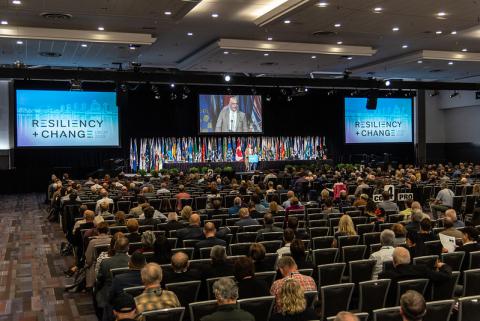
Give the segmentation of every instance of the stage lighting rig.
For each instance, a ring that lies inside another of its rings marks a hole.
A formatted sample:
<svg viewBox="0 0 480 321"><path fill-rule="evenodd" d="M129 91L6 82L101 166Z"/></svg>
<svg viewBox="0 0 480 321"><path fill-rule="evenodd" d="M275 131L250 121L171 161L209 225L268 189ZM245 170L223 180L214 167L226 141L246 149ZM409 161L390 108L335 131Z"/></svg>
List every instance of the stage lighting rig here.
<svg viewBox="0 0 480 321"><path fill-rule="evenodd" d="M160 100L161 96L160 95L159 89L157 85L153 85L152 84L151 89L154 95L154 99L156 100Z"/></svg>

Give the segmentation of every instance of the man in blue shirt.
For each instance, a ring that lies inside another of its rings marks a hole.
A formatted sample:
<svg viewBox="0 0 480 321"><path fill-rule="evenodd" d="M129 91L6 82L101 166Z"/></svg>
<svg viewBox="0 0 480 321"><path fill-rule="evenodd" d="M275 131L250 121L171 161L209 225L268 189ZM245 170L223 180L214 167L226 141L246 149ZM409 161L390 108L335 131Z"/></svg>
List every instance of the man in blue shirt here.
<svg viewBox="0 0 480 321"><path fill-rule="evenodd" d="M233 206L228 209L228 213L230 216L237 215L241 207L241 203L242 201L240 197L235 197Z"/></svg>

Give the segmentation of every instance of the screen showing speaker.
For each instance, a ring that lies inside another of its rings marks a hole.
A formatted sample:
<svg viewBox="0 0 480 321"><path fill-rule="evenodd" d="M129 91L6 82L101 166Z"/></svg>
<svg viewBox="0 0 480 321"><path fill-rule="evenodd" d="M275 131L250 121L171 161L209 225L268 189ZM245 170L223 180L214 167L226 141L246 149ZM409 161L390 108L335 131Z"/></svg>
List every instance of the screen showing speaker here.
<svg viewBox="0 0 480 321"><path fill-rule="evenodd" d="M368 98L346 97L344 102L345 104L345 143L349 144L364 143L411 143L413 140L413 126L412 115L413 111L411 98Z"/></svg>
<svg viewBox="0 0 480 321"><path fill-rule="evenodd" d="M233 133L263 133L262 120L262 97L259 95L205 95L201 94L199 97L199 133L220 133L224 134Z"/></svg>
<svg viewBox="0 0 480 321"><path fill-rule="evenodd" d="M17 89L16 94L16 147L68 147L79 146L83 147L98 146L118 147L120 143L119 138L119 118L115 92L81 91L37 90L29 90Z"/></svg>

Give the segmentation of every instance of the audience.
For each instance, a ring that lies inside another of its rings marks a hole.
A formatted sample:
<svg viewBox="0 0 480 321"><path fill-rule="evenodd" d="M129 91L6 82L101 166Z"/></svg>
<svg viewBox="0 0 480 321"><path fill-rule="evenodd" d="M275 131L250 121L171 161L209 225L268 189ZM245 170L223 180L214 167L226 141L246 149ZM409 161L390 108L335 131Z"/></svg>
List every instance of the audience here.
<svg viewBox="0 0 480 321"><path fill-rule="evenodd" d="M242 201L243 200L239 197L235 197L234 200L233 206L228 209L228 213L230 216L237 215L241 207Z"/></svg>
<svg viewBox="0 0 480 321"><path fill-rule="evenodd" d="M472 227L465 227L462 231L462 245L456 248L456 251L461 251L465 252L465 254L462 265L461 270L462 271L466 270L470 268L470 253L473 252L480 251L480 244L476 242L478 242L479 237L479 233L477 229Z"/></svg>
<svg viewBox="0 0 480 321"><path fill-rule="evenodd" d="M250 213L247 208L241 208L239 211L239 215L240 219L236 222L235 223L236 226L245 227L243 226L255 225L259 225L259 222L255 219L250 216Z"/></svg>
<svg viewBox="0 0 480 321"><path fill-rule="evenodd" d="M95 280L95 268L96 260L95 262L96 255L95 251L96 251L95 247L101 245L109 245L111 240L111 235L107 234L109 233L108 224L104 222L100 222L97 226L96 230L97 230L98 234L97 236L93 236L92 239L88 242L88 246L85 253L85 266L87 267L86 278L86 288L92 288L94 284Z"/></svg>
<svg viewBox="0 0 480 321"><path fill-rule="evenodd" d="M189 225L183 228L176 231L176 236L181 243L182 240L193 239L199 239L203 237L203 230L200 226L200 216L197 214L191 214L189 218Z"/></svg>
<svg viewBox="0 0 480 321"><path fill-rule="evenodd" d="M288 228L284 230L283 237L283 246L276 251L277 255L278 253L278 258L280 258L284 255L290 255L290 247L291 243L295 237L294 231L292 229Z"/></svg>
<svg viewBox="0 0 480 321"><path fill-rule="evenodd" d="M262 241L263 239L263 233L278 232L283 232L283 229L279 227L274 226L274 220L271 212L267 212L269 213L264 214L264 228L258 230L257 233L257 240Z"/></svg>
<svg viewBox="0 0 480 321"><path fill-rule="evenodd" d="M308 261L307 262L307 258L305 246L303 240L299 239L295 239L291 242L290 247L290 255L295 261L299 269L313 269L314 267L313 263Z"/></svg>
<svg viewBox="0 0 480 321"><path fill-rule="evenodd" d="M141 276L140 271L147 263L145 257L142 253L138 252L134 252L130 257L128 264L129 271L117 275L113 278L111 287L109 295L109 300L112 301L116 297L122 294L123 289L130 287L138 286L142 285L142 280Z"/></svg>
<svg viewBox="0 0 480 321"><path fill-rule="evenodd" d="M142 253L145 252L151 252L154 250L154 246L156 239L155 235L153 232L153 231L148 230L144 232L143 232L141 236L142 248L138 250L138 251Z"/></svg>
<svg viewBox="0 0 480 321"><path fill-rule="evenodd" d="M249 250L248 255L253 261L255 266L255 271L257 272L261 272L270 271L274 269L273 265L275 264L271 264L265 260L266 256L266 250L263 244L259 243L254 243L250 246Z"/></svg>
<svg viewBox="0 0 480 321"><path fill-rule="evenodd" d="M176 252L171 258L171 262L172 270L166 270L163 280L164 280L164 284L173 283L192 281L199 280L201 279L201 272L193 269L189 269L189 260L188 255L183 252Z"/></svg>
<svg viewBox="0 0 480 321"><path fill-rule="evenodd" d="M266 283L262 280L257 279L255 276L255 268L254 263L252 259L248 257L241 257L235 261L234 268L234 274L239 290L239 298L242 299L253 297L269 296L269 290Z"/></svg>
<svg viewBox="0 0 480 321"><path fill-rule="evenodd" d="M407 232L405 228L402 224L398 223L395 223L392 227L392 231L393 231L395 235L394 244L395 246L403 244L405 244L406 240L406 236Z"/></svg>
<svg viewBox="0 0 480 321"><path fill-rule="evenodd" d="M136 306L134 298L130 295L125 293L121 293L120 295L116 296L113 300L112 305L113 311L113 315L116 321L136 321L136 317L137 313Z"/></svg>
<svg viewBox="0 0 480 321"><path fill-rule="evenodd" d="M201 248L212 247L216 245L227 247L225 246L227 245L225 241L221 239L216 237L216 228L214 223L212 222L208 222L204 224L203 232L205 239L201 240L195 244L195 252L198 253Z"/></svg>
<svg viewBox="0 0 480 321"><path fill-rule="evenodd" d="M304 294L305 290L298 280L290 278L284 281L279 290L277 303L280 308L281 313L273 314L271 321L285 321L308 320L312 320L319 319L311 307L307 307L306 299Z"/></svg>
<svg viewBox="0 0 480 321"><path fill-rule="evenodd" d="M383 263L388 261L392 261L392 257L394 249L395 241L395 235L393 231L388 229L386 229L380 233L380 242L382 246L380 250L375 252L371 254L369 259L377 260L373 271L372 280L378 279L378 275L383 269Z"/></svg>
<svg viewBox="0 0 480 321"><path fill-rule="evenodd" d="M412 290L408 290L401 296L400 301L400 312L403 321L421 321L424 316L426 315L427 311L427 307L424 299L422 295L416 291Z"/></svg>
<svg viewBox="0 0 480 321"><path fill-rule="evenodd" d="M233 275L233 268L232 264L227 261L227 256L225 247L218 245L212 247L210 254L211 263L208 267L204 272L204 279L211 278L226 276L229 276Z"/></svg>
<svg viewBox="0 0 480 321"><path fill-rule="evenodd" d="M133 218L127 220L127 227L129 234L128 236L127 236L130 243L141 242L141 235L139 232L139 224L137 219Z"/></svg>
<svg viewBox="0 0 480 321"><path fill-rule="evenodd" d="M463 235L462 232L454 227L454 223L450 216L447 216L447 214L443 221L444 228L445 229L439 233L445 235L452 237L458 238L462 238Z"/></svg>

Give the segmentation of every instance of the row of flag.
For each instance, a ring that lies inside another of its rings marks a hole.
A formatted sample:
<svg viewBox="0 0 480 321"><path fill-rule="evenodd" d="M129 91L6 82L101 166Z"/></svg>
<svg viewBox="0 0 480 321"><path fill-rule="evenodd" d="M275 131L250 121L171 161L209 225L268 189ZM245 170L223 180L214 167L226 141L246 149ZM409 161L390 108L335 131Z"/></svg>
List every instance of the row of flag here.
<svg viewBox="0 0 480 321"><path fill-rule="evenodd" d="M186 162L190 163L211 161L217 162L243 161L245 154L257 154L260 160L269 161L295 159L305 160L326 159L326 148L325 137L316 136L272 137L246 136L248 137L180 137L136 138L130 139L130 169L135 173L139 170L149 171L162 169L164 163Z"/></svg>

